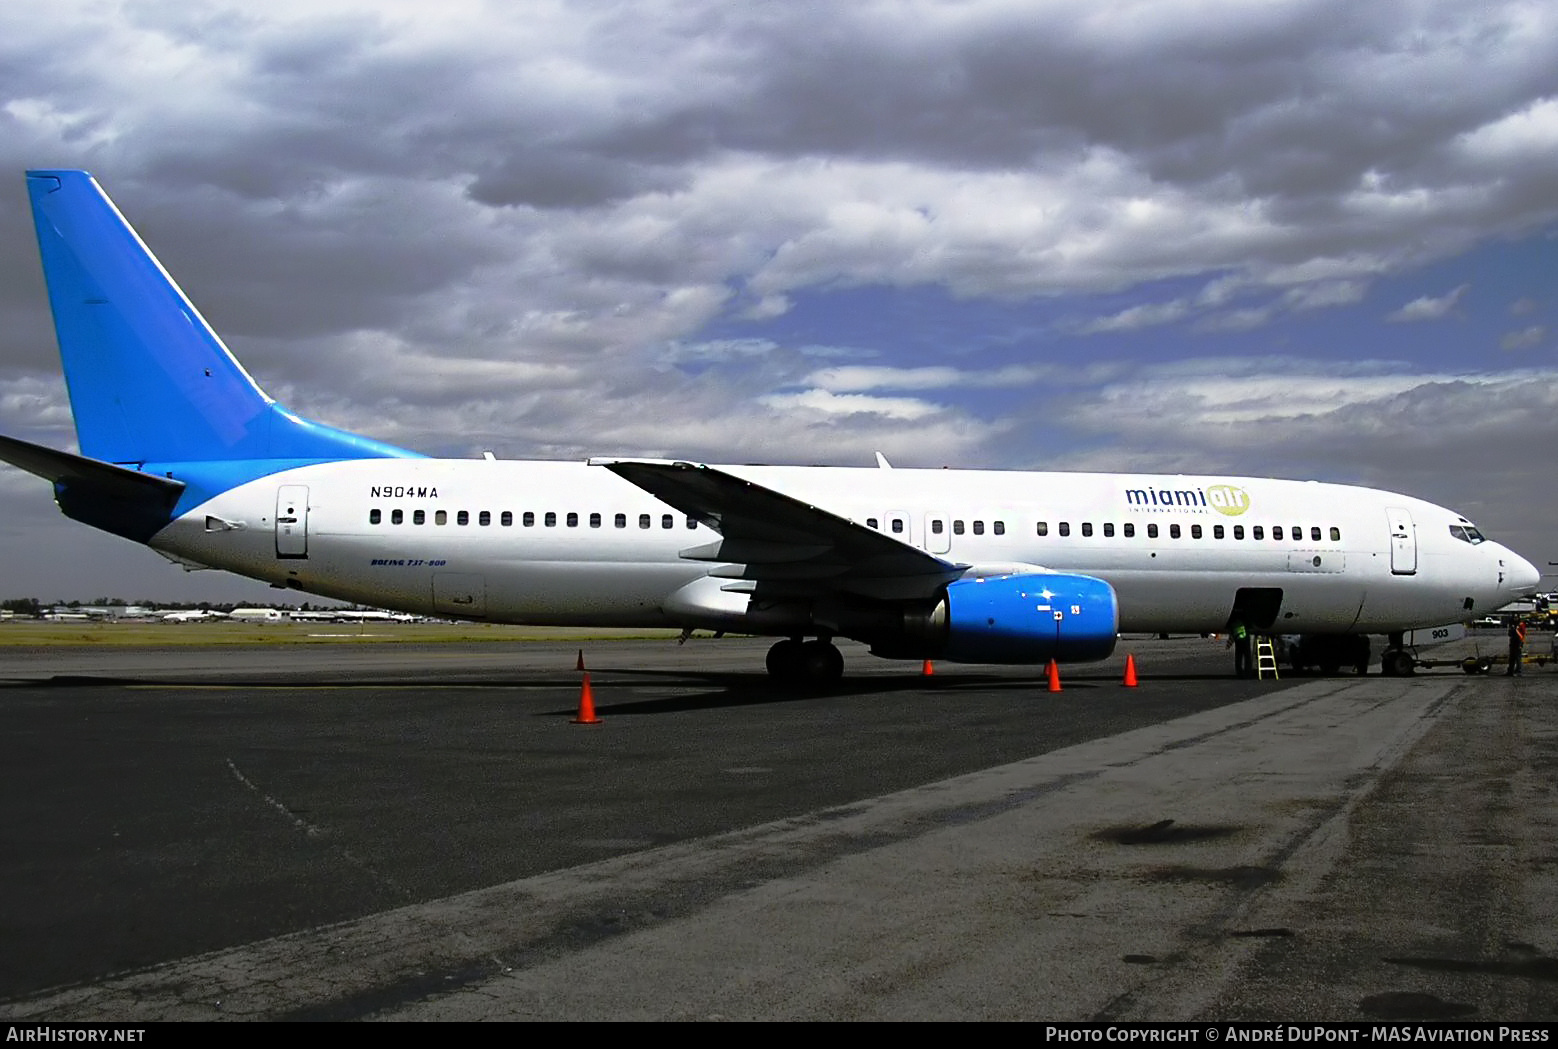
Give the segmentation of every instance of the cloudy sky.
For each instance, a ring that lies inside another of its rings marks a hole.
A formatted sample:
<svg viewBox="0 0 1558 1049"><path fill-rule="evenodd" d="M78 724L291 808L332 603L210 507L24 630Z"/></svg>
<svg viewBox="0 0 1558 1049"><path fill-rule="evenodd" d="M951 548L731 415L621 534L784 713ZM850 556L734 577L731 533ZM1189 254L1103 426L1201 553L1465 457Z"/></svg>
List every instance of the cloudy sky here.
<svg viewBox="0 0 1558 1049"><path fill-rule="evenodd" d="M256 378L295 411L434 454L561 458L624 453L742 462L869 464L878 449L898 465L1237 473L1356 482L1404 491L1458 508L1537 563L1557 558L1558 340L1558 6L1547 0L1365 4L1352 0L1032 0L509 2L61 0L0 8L0 433L74 446L21 175L28 166L90 169ZM263 598L266 589L208 572L187 577L155 555L61 519L41 481L0 470L0 596Z"/></svg>

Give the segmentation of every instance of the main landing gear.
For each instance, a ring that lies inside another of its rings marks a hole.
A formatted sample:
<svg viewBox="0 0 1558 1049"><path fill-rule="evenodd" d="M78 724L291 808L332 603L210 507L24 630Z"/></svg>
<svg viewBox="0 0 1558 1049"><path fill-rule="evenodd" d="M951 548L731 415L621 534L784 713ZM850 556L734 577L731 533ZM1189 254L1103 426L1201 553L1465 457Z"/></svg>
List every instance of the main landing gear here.
<svg viewBox="0 0 1558 1049"><path fill-rule="evenodd" d="M778 641L770 649L766 658L766 667L774 682L812 687L825 687L839 681L843 674L843 657L830 638L825 637L808 641L798 637Z"/></svg>

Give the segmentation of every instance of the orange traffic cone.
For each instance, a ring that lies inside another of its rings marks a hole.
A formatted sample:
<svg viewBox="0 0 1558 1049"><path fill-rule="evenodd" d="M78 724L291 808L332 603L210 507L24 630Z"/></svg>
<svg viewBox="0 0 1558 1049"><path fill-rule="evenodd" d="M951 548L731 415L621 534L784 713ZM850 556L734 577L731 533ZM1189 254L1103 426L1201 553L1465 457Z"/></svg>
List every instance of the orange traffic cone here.
<svg viewBox="0 0 1558 1049"><path fill-rule="evenodd" d="M597 724L602 720L597 717L594 706L593 697L589 674L585 673L583 678L577 715L571 722L577 724Z"/></svg>
<svg viewBox="0 0 1558 1049"><path fill-rule="evenodd" d="M922 676L933 676L935 673L932 660L928 659L923 660L922 672Z"/></svg>
<svg viewBox="0 0 1558 1049"><path fill-rule="evenodd" d="M1046 670L1048 684L1046 690L1053 693L1062 691L1057 661L1052 658L1048 663Z"/></svg>
<svg viewBox="0 0 1558 1049"><path fill-rule="evenodd" d="M583 658L582 649L579 649L575 669L578 671L582 671L586 670Z"/></svg>
<svg viewBox="0 0 1558 1049"><path fill-rule="evenodd" d="M1125 669L1123 684L1124 687L1137 687L1138 683L1136 667L1133 654L1128 654Z"/></svg>

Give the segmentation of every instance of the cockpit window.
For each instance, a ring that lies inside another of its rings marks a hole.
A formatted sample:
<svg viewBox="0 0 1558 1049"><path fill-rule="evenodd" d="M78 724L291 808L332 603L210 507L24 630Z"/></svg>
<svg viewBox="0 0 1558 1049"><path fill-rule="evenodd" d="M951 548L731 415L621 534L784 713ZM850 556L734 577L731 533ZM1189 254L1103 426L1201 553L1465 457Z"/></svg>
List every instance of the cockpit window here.
<svg viewBox="0 0 1558 1049"><path fill-rule="evenodd" d="M1475 545L1485 541L1485 538L1475 526L1467 525L1450 525L1449 529L1452 536L1462 541Z"/></svg>

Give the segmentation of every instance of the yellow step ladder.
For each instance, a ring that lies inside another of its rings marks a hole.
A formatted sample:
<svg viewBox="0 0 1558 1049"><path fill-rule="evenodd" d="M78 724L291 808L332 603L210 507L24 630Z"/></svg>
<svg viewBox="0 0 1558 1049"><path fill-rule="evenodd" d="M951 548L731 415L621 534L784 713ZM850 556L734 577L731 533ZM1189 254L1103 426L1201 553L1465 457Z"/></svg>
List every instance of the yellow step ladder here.
<svg viewBox="0 0 1558 1049"><path fill-rule="evenodd" d="M1279 679L1278 669L1273 642L1269 636L1258 636L1254 639L1255 646L1257 679L1265 679L1269 673L1270 677L1275 680Z"/></svg>

